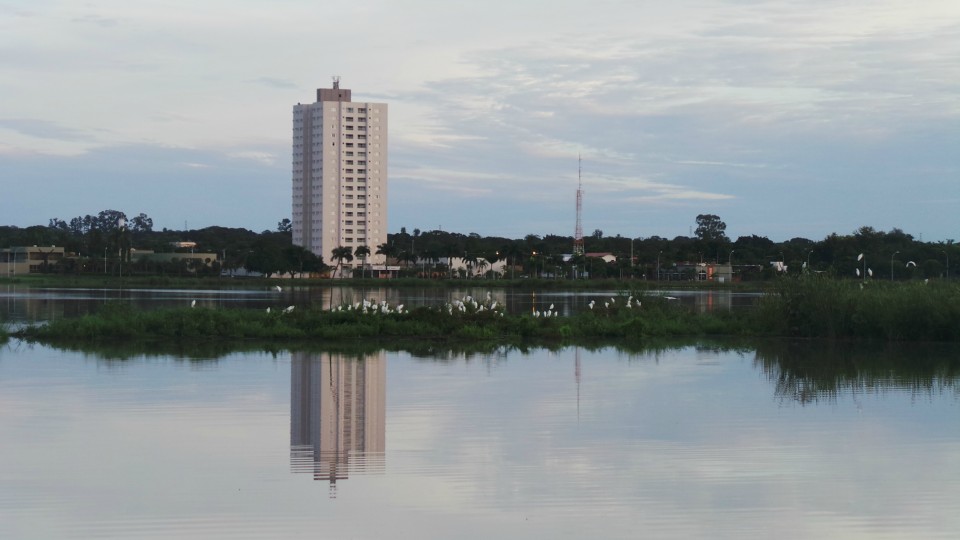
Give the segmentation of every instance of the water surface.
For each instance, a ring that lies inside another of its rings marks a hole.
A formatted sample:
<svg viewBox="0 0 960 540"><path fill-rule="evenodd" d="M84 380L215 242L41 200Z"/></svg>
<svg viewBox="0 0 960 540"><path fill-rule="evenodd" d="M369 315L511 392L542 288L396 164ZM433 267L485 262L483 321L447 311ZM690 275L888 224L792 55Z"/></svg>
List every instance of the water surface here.
<svg viewBox="0 0 960 540"><path fill-rule="evenodd" d="M330 538L954 538L960 527L960 437L957 347L951 346L875 347L765 341L750 348L705 344L627 352L612 348L515 351L500 349L485 354L378 352L349 355L325 352L304 352L158 355L133 351L116 359L13 342L0 350L0 538L284 538L319 535Z"/></svg>

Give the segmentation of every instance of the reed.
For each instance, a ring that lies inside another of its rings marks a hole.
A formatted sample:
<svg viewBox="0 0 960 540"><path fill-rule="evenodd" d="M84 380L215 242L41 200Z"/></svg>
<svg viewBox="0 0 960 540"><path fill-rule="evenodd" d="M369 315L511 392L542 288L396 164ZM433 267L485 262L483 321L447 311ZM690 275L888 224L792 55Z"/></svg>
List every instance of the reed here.
<svg viewBox="0 0 960 540"><path fill-rule="evenodd" d="M755 314L754 323L763 335L836 338L859 338L892 341L955 341L960 339L960 287L954 284L917 282L901 283L874 282L862 283L824 279L783 279L775 289L761 300Z"/></svg>

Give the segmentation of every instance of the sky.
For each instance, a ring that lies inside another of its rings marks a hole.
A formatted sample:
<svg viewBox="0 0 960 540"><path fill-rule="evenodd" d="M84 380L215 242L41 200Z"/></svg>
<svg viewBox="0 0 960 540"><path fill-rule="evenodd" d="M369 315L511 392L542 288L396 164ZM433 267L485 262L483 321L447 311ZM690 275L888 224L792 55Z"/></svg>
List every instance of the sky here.
<svg viewBox="0 0 960 540"><path fill-rule="evenodd" d="M957 238L960 183L960 3L955 0L792 1L780 0L577 1L501 0L467 3L437 1L165 0L0 0L0 224L25 227L112 209L151 216L156 228L192 229L215 225L266 231L291 214L292 106L311 101L337 75L356 100L389 104L389 231L439 230L518 238L528 234L573 236L578 180L583 181L583 232L636 237L692 235L697 214L718 214L731 238L757 234L777 241L852 233L864 225L887 231L897 228L927 242Z"/></svg>

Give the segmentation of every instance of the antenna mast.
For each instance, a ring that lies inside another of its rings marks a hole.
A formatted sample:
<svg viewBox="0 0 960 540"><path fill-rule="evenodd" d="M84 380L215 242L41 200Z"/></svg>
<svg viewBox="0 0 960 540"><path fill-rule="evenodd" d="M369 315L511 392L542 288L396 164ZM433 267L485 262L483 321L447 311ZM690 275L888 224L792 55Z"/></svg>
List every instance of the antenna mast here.
<svg viewBox="0 0 960 540"><path fill-rule="evenodd" d="M584 255L584 245L582 225L582 199L583 195L582 186L582 159L578 153L578 188L576 194L576 225L574 238L573 255Z"/></svg>

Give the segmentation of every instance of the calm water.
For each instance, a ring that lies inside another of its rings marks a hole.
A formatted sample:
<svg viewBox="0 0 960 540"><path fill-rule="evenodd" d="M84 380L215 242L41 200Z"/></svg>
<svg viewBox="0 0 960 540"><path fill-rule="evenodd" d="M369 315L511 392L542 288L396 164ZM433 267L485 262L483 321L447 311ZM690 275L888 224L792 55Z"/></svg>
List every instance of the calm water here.
<svg viewBox="0 0 960 540"><path fill-rule="evenodd" d="M511 313L525 313L535 309L544 311L552 304L564 316L584 309L592 299L600 303L621 293L614 292L492 290L482 287L456 289L431 287L419 289L382 287L376 288L329 287L298 288L284 285L280 292L273 288L204 290L182 289L119 289L34 288L11 285L0 286L0 320L18 322L55 319L93 312L108 302L128 302L141 309L189 306L195 299L200 306L229 309L238 308L261 309L272 307L319 305L326 309L347 302L353 303L365 299L386 300L393 305L420 306L435 306L469 295L484 299L488 292ZM701 311L731 309L753 305L760 293L723 290L701 291L680 291L664 289L653 291L649 294L673 296L682 304Z"/></svg>
<svg viewBox="0 0 960 540"><path fill-rule="evenodd" d="M960 349L952 346L916 346L899 349L765 341L747 349L705 344L632 352L613 349L499 350L484 354L376 352L350 356L323 352L233 353L216 359L136 353L71 352L13 342L0 349L0 538L558 538L955 538L960 528Z"/></svg>

